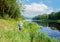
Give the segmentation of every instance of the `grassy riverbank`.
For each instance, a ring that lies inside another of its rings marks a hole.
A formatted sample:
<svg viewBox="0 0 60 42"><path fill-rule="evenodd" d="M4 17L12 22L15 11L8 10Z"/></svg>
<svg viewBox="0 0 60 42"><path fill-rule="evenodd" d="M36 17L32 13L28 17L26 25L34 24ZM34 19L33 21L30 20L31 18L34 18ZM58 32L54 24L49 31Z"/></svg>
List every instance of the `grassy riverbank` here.
<svg viewBox="0 0 60 42"><path fill-rule="evenodd" d="M19 31L18 28L18 22L20 21L11 20L13 19L8 20L0 19L0 42L58 42L58 40L54 38L50 37L45 33L42 33L42 34L39 32L37 24L35 23L23 22L23 27L22 31Z"/></svg>
<svg viewBox="0 0 60 42"><path fill-rule="evenodd" d="M36 21L34 22L51 22L60 23L60 20L38 20Z"/></svg>

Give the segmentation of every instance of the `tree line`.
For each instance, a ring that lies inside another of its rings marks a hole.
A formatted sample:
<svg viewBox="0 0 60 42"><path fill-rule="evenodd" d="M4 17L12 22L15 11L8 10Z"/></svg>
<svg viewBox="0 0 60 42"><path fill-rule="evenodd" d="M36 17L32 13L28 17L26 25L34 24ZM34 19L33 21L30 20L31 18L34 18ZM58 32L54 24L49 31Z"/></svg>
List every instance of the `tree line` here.
<svg viewBox="0 0 60 42"><path fill-rule="evenodd" d="M60 20L60 11L56 12L53 12L49 14L45 14L39 15L34 17L33 20Z"/></svg>
<svg viewBox="0 0 60 42"><path fill-rule="evenodd" d="M22 17L21 12L22 4L20 4L22 3L18 4L17 0L0 0L0 17L4 18L8 18L7 17L15 19L20 18Z"/></svg>

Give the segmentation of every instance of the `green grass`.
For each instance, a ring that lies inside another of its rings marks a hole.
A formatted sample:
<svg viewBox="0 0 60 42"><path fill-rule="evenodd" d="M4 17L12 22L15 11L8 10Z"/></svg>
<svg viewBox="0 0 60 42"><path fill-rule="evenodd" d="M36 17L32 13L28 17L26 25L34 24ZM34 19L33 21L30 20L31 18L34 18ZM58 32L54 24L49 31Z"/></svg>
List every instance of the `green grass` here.
<svg viewBox="0 0 60 42"><path fill-rule="evenodd" d="M17 31L5 30L7 31L3 31L0 36L0 42L29 42L29 35L24 33L24 32ZM28 38L28 39L27 40L27 38Z"/></svg>
<svg viewBox="0 0 60 42"><path fill-rule="evenodd" d="M43 33L41 34L38 29L37 27L38 27L36 23L23 22L23 27L22 31L19 31L18 28L18 22L20 21L11 20L13 19L9 20L0 19L0 42L58 42L58 40L54 38L50 37L45 33Z"/></svg>
<svg viewBox="0 0 60 42"><path fill-rule="evenodd" d="M0 30L4 30L2 29L7 30L16 30L18 28L17 24L18 26L18 21L16 21L12 19L8 20L0 19Z"/></svg>

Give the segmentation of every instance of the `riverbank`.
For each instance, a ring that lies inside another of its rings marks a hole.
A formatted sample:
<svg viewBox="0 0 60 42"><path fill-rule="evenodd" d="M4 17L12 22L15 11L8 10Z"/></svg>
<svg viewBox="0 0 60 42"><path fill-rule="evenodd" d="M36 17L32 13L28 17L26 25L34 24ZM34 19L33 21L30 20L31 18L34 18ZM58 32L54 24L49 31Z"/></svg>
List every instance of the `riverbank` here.
<svg viewBox="0 0 60 42"><path fill-rule="evenodd" d="M44 20L33 20L31 21L40 22L51 22L60 23L60 20L46 20L42 19Z"/></svg>
<svg viewBox="0 0 60 42"><path fill-rule="evenodd" d="M38 29L37 26L37 24L33 22L33 23L26 22L22 23L24 24L23 27L22 31L19 31L18 26L18 22L20 21L11 20L13 19L8 20L0 19L0 42L59 42L57 39L50 37L45 33L43 33L41 34Z"/></svg>

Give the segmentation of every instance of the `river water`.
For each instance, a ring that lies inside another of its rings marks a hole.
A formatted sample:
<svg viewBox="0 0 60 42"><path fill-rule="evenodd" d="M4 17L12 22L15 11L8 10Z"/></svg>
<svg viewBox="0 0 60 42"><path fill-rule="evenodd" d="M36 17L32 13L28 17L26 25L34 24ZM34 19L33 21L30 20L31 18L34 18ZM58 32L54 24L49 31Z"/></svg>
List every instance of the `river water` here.
<svg viewBox="0 0 60 42"><path fill-rule="evenodd" d="M44 26L41 28L40 27L40 32L43 33L44 32L48 34L49 36L54 37L60 39L60 23L55 23L51 22L47 23L49 22L46 23L44 22L43 22L36 23L40 26ZM26 19L26 21L32 22L32 20L30 19Z"/></svg>
<svg viewBox="0 0 60 42"><path fill-rule="evenodd" d="M40 32L44 33L42 32L44 32L48 34L49 36L54 37L60 39L60 23L39 23L38 22L39 26L43 26L40 30Z"/></svg>

